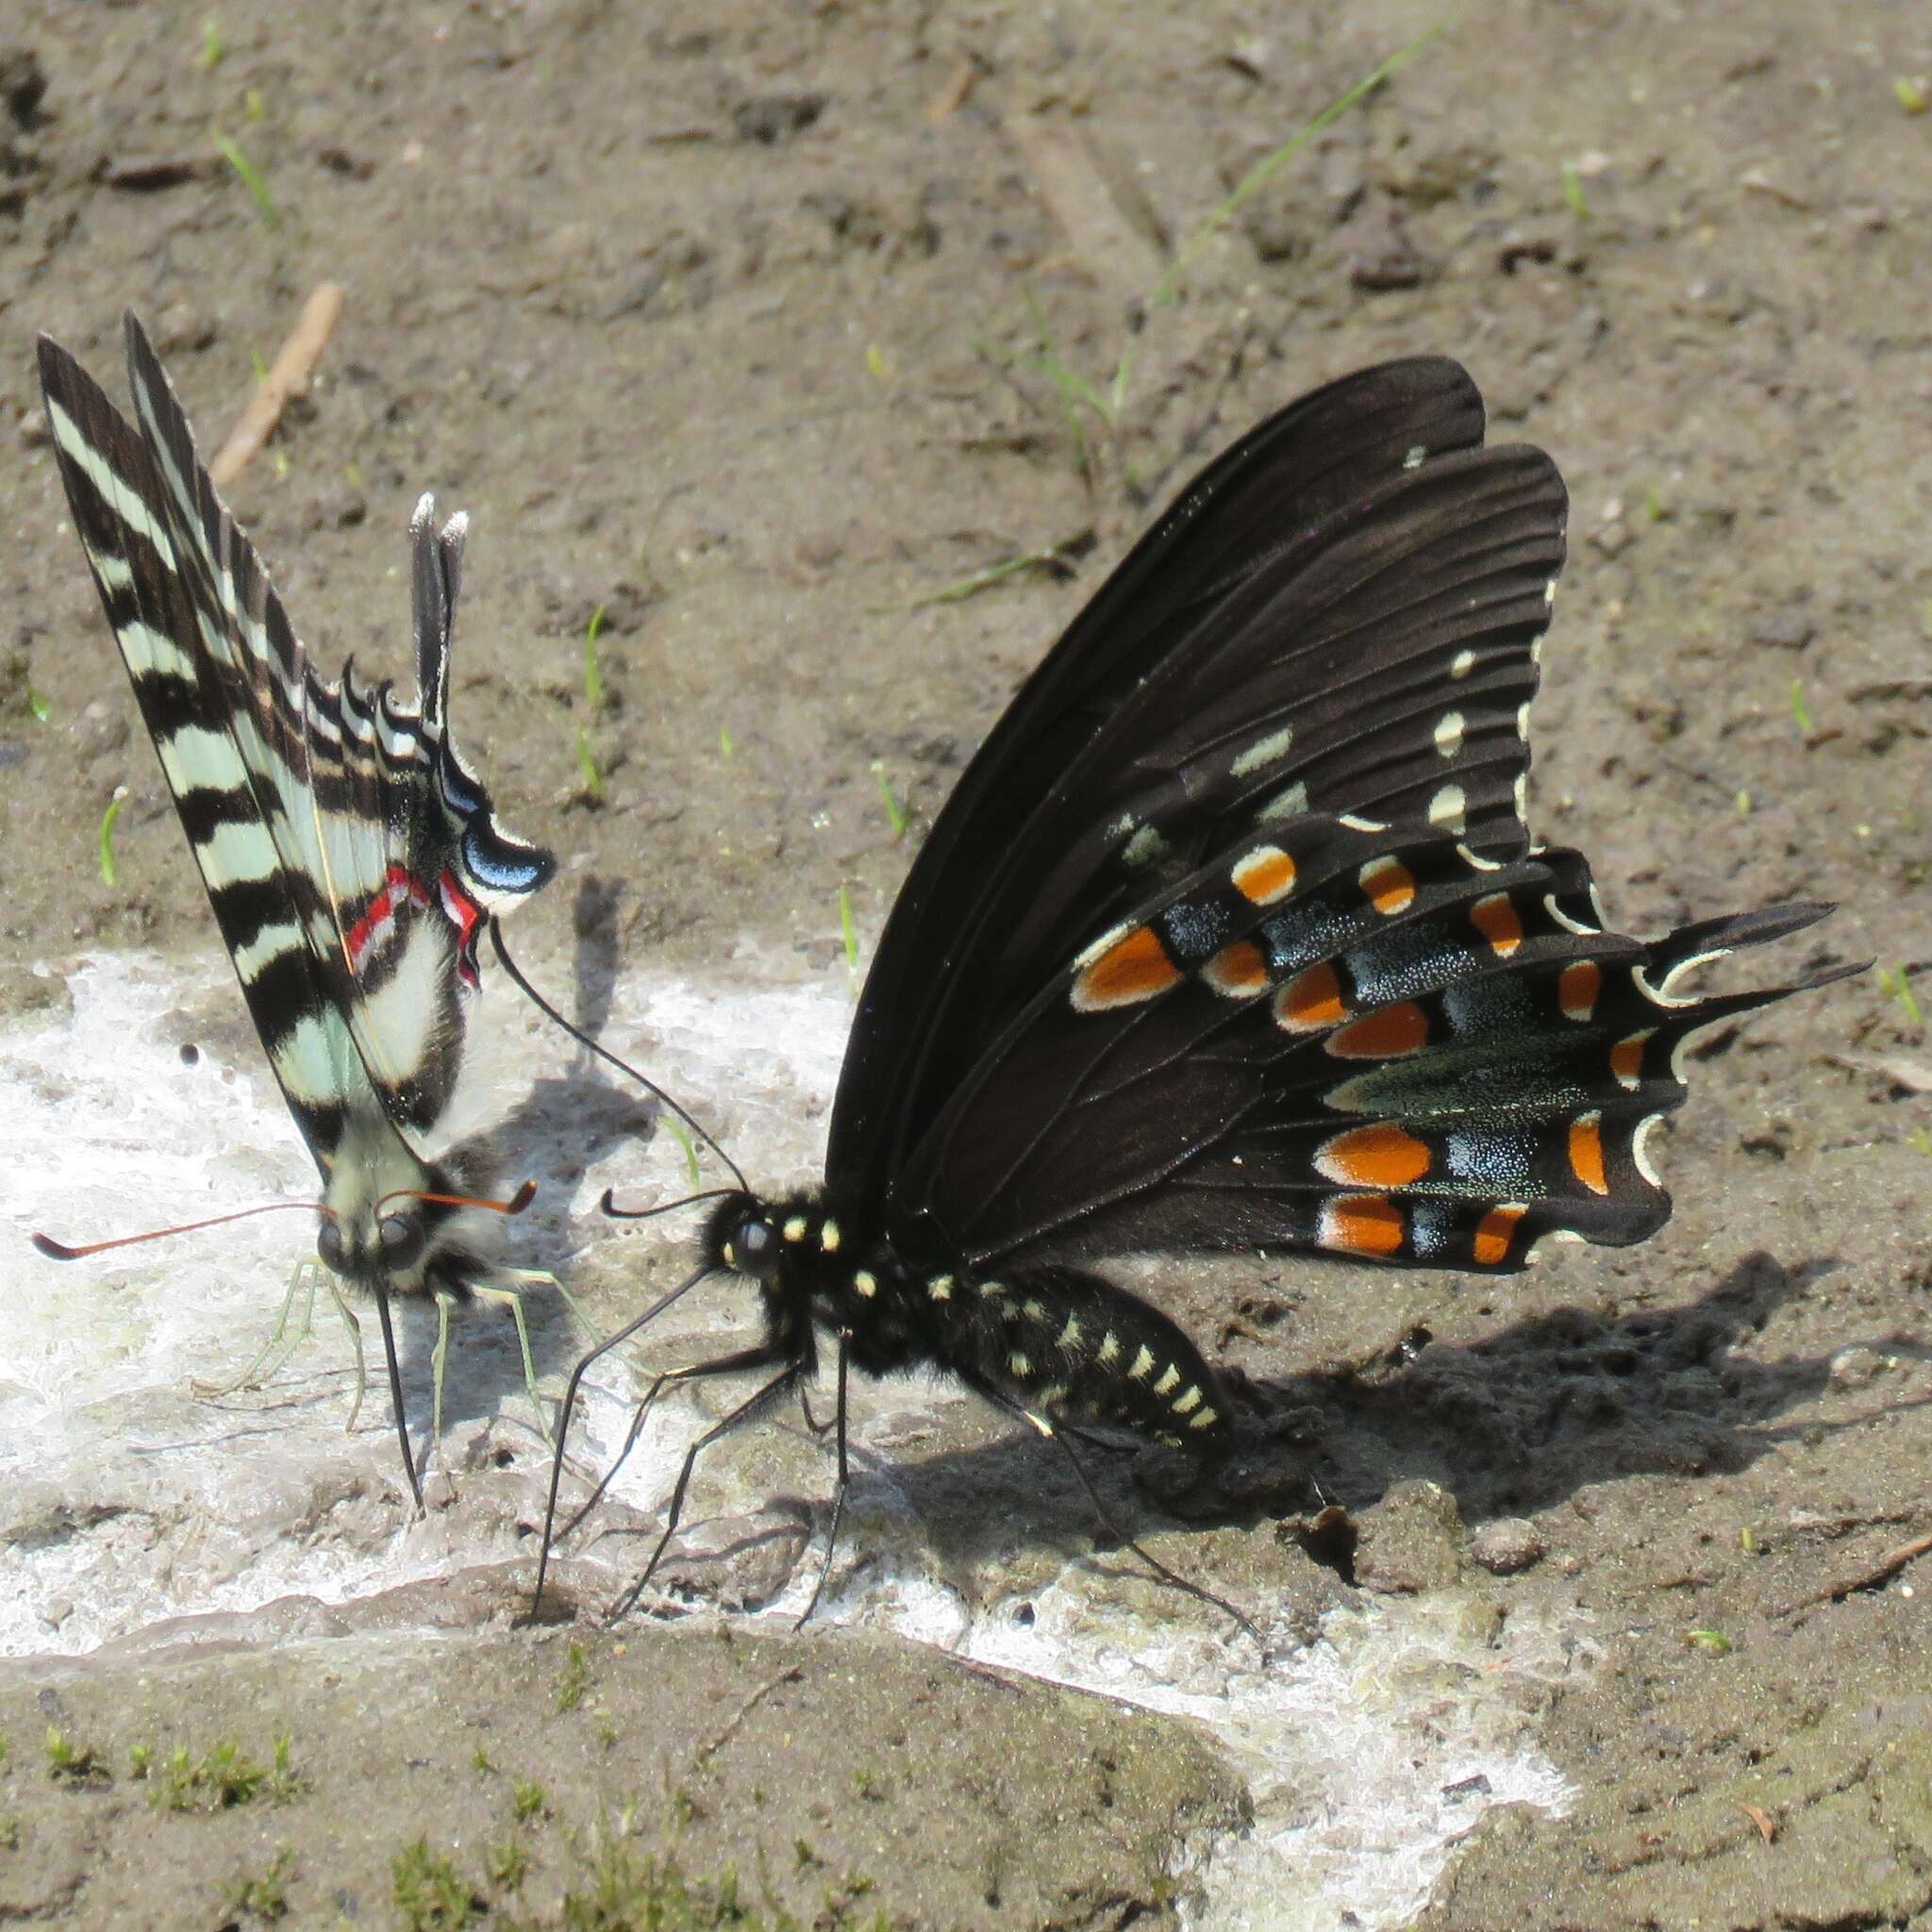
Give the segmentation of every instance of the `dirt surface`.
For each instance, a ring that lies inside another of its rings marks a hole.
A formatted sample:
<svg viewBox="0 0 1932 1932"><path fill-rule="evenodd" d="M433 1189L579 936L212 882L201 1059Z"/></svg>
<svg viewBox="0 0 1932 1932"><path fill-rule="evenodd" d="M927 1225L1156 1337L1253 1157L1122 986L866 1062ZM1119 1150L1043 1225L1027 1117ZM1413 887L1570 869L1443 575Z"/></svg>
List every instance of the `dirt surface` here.
<svg viewBox="0 0 1932 1932"><path fill-rule="evenodd" d="M1922 4L1506 4L1478 7L1249 200L1131 338L1127 312L1246 168L1436 16L1395 0L1279 10L784 6L108 7L15 0L0 31L0 568L12 624L0 644L0 1011L38 1006L82 949L210 947L208 915L70 534L31 380L34 332L55 333L118 389L118 313L142 311L210 448L319 280L349 291L321 383L230 493L322 659L403 669L402 523L423 487L473 513L457 715L512 825L559 847L566 877L523 919L526 953L559 961L586 931L637 961L704 974L749 936L816 975L840 955L839 888L874 933L917 832L1019 678L1186 468L1291 393L1383 355L1437 348L1469 363L1503 436L1548 446L1572 487L1571 558L1543 665L1532 822L1591 854L1614 920L1635 929L1796 896L1844 902L1775 972L1847 958L1926 963L1932 651L1932 23ZM1490 1812L1437 1886L1429 1925L1932 1925L1932 1394L1931 1069L1919 1015L1868 975L1707 1040L1690 1055L1691 1103L1658 1147L1678 1213L1642 1250L1572 1252L1501 1284L1274 1264L1159 1273L1162 1298L1234 1368L1362 1532L1350 1594L1465 1593L1497 1628L1557 1613L1592 1632L1594 1666L1550 1690L1535 1719L1574 1806ZM383 1876L416 1834L484 1894L481 1848L513 1837L509 1779L554 1788L531 1910L552 1913L604 1807L626 1806L720 1731L745 1696L798 1664L743 1726L761 1742L696 1796L680 1855L705 1879L765 1848L782 1905L907 1924L1113 1924L1171 1915L1180 1838L1238 1803L1220 1770L1162 1729L841 1634L792 1643L641 1628L587 1664L627 1750L556 1709L561 1640L508 1632L484 1592L440 1641L405 1637L333 1703L323 1640L287 1653L301 1799L208 1820L151 1809L126 1783L127 1744L212 1734L262 1664L258 1628L226 1663L8 1679L0 1909L101 1922L145 1885L155 1924L222 1924L222 1890L289 1845L300 1924L407 1916ZM1006 1796L873 1803L851 1783L898 1729L928 1768L969 1740L1005 1762ZM1289 1589L1264 1512L1240 1531L1165 1533L1160 1552L1217 1587ZM1036 363L1035 301L1064 360L1102 385L1134 342L1124 411L1075 439ZM973 572L1052 543L1081 554L1067 580L1024 570L970 600L914 606ZM923 1532L972 1543L975 1488L950 1471L919 1491ZM117 1751L112 1787L49 1774L36 1724ZM335 1854L361 1743L381 1841ZM392 1716L435 1733L433 1796L393 1761ZM99 882L95 827L122 784L117 887ZM583 635L600 606L605 709L584 705ZM786 1712L799 1723L756 1815L748 1789ZM484 1725L498 1778L464 1801L459 1774ZM244 151L276 220L211 145L212 128ZM989 1907L981 1852L991 1837L1016 1875ZM790 1868L799 1836L824 1842L824 1872ZM273 1739L238 1713L229 1726L265 1763ZM685 1095L729 1129L730 1093ZM880 779L916 821L895 838ZM586 796L578 725L604 790Z"/></svg>

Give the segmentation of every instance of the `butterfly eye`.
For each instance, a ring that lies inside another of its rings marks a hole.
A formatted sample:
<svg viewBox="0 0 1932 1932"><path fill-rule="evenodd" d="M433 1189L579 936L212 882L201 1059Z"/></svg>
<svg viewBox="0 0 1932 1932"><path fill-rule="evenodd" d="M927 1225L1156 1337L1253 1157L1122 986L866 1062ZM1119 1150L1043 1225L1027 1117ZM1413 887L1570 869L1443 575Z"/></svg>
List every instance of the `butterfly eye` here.
<svg viewBox="0 0 1932 1932"><path fill-rule="evenodd" d="M378 1229L384 1265L392 1270L407 1267L419 1257L424 1244L424 1227L420 1216L413 1213L399 1212L382 1217Z"/></svg>
<svg viewBox="0 0 1932 1932"><path fill-rule="evenodd" d="M751 1218L741 1224L736 1233L733 1244L737 1257L737 1265L742 1273L760 1278L767 1278L775 1272L778 1245L774 1232L769 1224L760 1219Z"/></svg>
<svg viewBox="0 0 1932 1932"><path fill-rule="evenodd" d="M336 1220L329 1218L322 1221L317 1235L317 1255L323 1265L334 1273L343 1273L346 1257L341 1225Z"/></svg>

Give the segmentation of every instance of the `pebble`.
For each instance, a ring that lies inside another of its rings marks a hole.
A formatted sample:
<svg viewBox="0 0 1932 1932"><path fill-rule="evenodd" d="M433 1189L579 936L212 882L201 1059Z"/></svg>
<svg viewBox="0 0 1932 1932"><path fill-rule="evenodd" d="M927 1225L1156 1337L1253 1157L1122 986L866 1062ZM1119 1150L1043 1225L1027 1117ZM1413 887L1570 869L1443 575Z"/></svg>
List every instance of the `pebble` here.
<svg viewBox="0 0 1932 1932"><path fill-rule="evenodd" d="M1802 608L1792 606L1764 613L1753 620L1747 632L1748 641L1755 645L1794 650L1801 649L1810 642L1815 634L1815 624Z"/></svg>
<svg viewBox="0 0 1932 1932"><path fill-rule="evenodd" d="M1547 1540L1535 1523L1524 1518L1500 1518L1480 1525L1471 1539L1470 1555L1480 1567L1495 1575L1514 1574L1532 1566L1547 1553Z"/></svg>

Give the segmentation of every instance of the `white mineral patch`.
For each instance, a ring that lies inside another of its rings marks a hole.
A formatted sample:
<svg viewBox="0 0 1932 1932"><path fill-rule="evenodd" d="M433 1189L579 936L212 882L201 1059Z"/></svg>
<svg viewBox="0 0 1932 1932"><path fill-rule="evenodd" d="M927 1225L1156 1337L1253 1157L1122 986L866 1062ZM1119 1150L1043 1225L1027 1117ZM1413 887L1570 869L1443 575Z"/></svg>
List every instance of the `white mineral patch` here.
<svg viewBox="0 0 1932 1932"><path fill-rule="evenodd" d="M0 1594L0 1655L78 1653L163 1620L303 1593L334 1603L469 1563L529 1556L516 1530L542 1470L508 1319L491 1307L459 1309L453 1330L443 1454L458 1501L412 1523L405 1507L373 1310L364 1310L372 1383L352 1436L353 1355L335 1311L319 1306L316 1336L262 1389L208 1400L190 1383L233 1381L261 1347L293 1263L312 1250L312 1221L293 1211L65 1265L41 1259L26 1243L32 1228L81 1242L276 1199L311 1200L315 1179L225 974L185 978L152 961L99 956L68 972L69 1008L0 1026L0 1474L10 1587ZM1267 1657L1211 1613L1138 1614L1074 1560L1048 1590L974 1608L922 1563L919 1514L894 1478L962 1397L916 1379L855 1389L855 1452L864 1474L840 1572L856 1578L818 1612L1197 1721L1221 1740L1255 1792L1253 1830L1197 1851L1198 1932L1399 1925L1422 1904L1455 1842L1491 1803L1565 1807L1563 1781L1537 1748L1523 1690L1577 1669L1584 1633L1508 1622L1500 1641L1464 1627L1453 1599L1393 1600L1330 1614L1314 1646L1273 1645ZM579 1061L497 974L472 1034L486 1048L464 1105L479 1118L510 1119L517 1169L546 1178L591 1161L572 1187L550 1184L511 1241L511 1259L619 1282L635 1307L688 1272L691 1216L613 1227L595 1211L605 1187L641 1206L685 1191L684 1158L666 1134L641 1144L637 1104L616 1079ZM843 962L802 984L797 962L745 950L714 987L631 973L603 1032L715 1127L756 1182L778 1188L815 1174L852 1005ZM654 1520L695 1430L749 1391L736 1379L665 1401L612 1493ZM742 1345L756 1332L749 1291L709 1283L654 1329L648 1355L658 1366ZM572 1447L589 1467L604 1468L626 1430L641 1373L615 1357L592 1377ZM540 1370L553 1389L580 1349L580 1334L553 1296L529 1304ZM691 1522L756 1507L757 1457L709 1468ZM427 1440L430 1319L410 1319L405 1332L408 1398L418 1446ZM587 1553L622 1575L641 1561L636 1540L613 1538ZM790 1620L808 1591L817 1550L770 1615ZM802 1466L829 1493L830 1457L814 1450ZM801 1466L796 1409L779 1446ZM515 1449L513 1483L495 1470L503 1445Z"/></svg>

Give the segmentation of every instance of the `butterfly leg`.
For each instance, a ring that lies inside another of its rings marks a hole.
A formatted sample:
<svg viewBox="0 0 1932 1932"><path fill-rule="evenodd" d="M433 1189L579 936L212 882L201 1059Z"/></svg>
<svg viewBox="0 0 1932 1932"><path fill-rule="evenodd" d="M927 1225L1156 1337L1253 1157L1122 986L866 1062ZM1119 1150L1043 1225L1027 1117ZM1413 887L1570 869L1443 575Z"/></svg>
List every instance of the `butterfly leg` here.
<svg viewBox="0 0 1932 1932"><path fill-rule="evenodd" d="M435 1295L438 1312L438 1334L432 1356L432 1425L430 1448L433 1455L439 1451L442 1434L442 1399L448 1353L450 1311L456 1305L456 1297L447 1291L438 1290Z"/></svg>
<svg viewBox="0 0 1932 1932"><path fill-rule="evenodd" d="M198 1395L221 1397L250 1388L272 1376L312 1332L312 1318L317 1276L325 1271L312 1256L295 1264L279 1314L264 1346L240 1375L228 1383L216 1385L196 1380L191 1385ZM284 1343L292 1310L306 1280L308 1291L300 1328L293 1339ZM273 1358L274 1366L263 1371Z"/></svg>
<svg viewBox="0 0 1932 1932"><path fill-rule="evenodd" d="M345 1425L345 1433L353 1432L367 1388L367 1369L361 1324L334 1275L328 1277L332 1300L351 1337L356 1358L356 1391Z"/></svg>
<svg viewBox="0 0 1932 1932"><path fill-rule="evenodd" d="M760 1346L669 1374L659 1380L691 1380L700 1376L738 1372L781 1360L780 1372L690 1445L669 1505L667 1523L644 1572L616 1606L612 1620L623 1615L635 1604L648 1585L680 1523L685 1499L697 1458L705 1448L755 1420L792 1391L806 1367L788 1347L777 1349Z"/></svg>
<svg viewBox="0 0 1932 1932"><path fill-rule="evenodd" d="M472 1289L477 1299L495 1302L508 1307L515 1325L526 1386L543 1441L554 1451L557 1445L540 1393L524 1307L524 1294L521 1289L478 1284ZM519 1279L555 1281L552 1277L536 1271L516 1271Z"/></svg>
<svg viewBox="0 0 1932 1932"><path fill-rule="evenodd" d="M797 1619L793 1628L802 1628L815 1611L829 1575L849 1486L847 1449L847 1396L850 1329L840 1329L839 1336L836 1414L833 1424L837 1432L838 1474L824 1557L808 1602ZM807 1421L810 1424L810 1410L807 1407Z"/></svg>
<svg viewBox="0 0 1932 1932"><path fill-rule="evenodd" d="M1078 1478L1102 1526L1115 1541L1130 1550L1158 1577L1172 1587L1224 1612L1258 1642L1261 1635L1251 1620L1232 1604L1174 1572L1153 1555L1115 1521L1066 1436L1052 1421L1036 1413L978 1374L961 1371L962 1379L993 1406L1026 1422L1047 1440L1057 1443Z"/></svg>

